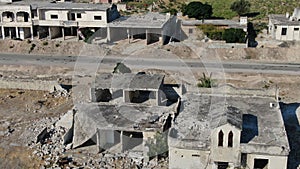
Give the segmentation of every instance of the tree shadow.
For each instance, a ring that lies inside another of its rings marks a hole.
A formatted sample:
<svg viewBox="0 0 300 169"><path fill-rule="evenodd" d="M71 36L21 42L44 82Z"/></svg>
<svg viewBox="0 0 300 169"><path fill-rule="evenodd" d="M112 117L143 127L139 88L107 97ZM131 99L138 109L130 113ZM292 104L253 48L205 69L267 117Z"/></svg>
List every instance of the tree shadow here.
<svg viewBox="0 0 300 169"><path fill-rule="evenodd" d="M256 16L260 15L260 12L251 12L241 15L242 16L252 17L256 17Z"/></svg>
<svg viewBox="0 0 300 169"><path fill-rule="evenodd" d="M288 158L288 169L293 169L297 168L300 164L300 127L296 112L297 108L299 108L300 104L300 103L289 103L291 104L282 103L281 101L280 106L284 122L285 127L287 134L289 144L290 148L290 152Z"/></svg>
<svg viewBox="0 0 300 169"><path fill-rule="evenodd" d="M248 47L255 47L259 44L258 43L255 39L257 36L257 34L254 28L254 26L252 22L248 22L247 26L247 30L248 34L247 37L248 43Z"/></svg>

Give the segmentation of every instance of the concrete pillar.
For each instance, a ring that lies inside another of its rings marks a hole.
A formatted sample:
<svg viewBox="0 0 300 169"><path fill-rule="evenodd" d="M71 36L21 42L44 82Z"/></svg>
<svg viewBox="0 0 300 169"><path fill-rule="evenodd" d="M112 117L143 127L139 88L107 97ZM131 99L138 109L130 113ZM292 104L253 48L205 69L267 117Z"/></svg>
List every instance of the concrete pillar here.
<svg viewBox="0 0 300 169"><path fill-rule="evenodd" d="M3 13L1 11L0 16L0 23L4 22L3 21Z"/></svg>
<svg viewBox="0 0 300 169"><path fill-rule="evenodd" d="M159 90L157 91L156 92L156 104L157 106L161 105L161 99L160 90Z"/></svg>
<svg viewBox="0 0 300 169"><path fill-rule="evenodd" d="M130 31L131 30L127 29L127 33L128 43L130 43Z"/></svg>
<svg viewBox="0 0 300 169"><path fill-rule="evenodd" d="M65 30L63 26L62 28L62 32L63 40L65 40L65 31L63 30Z"/></svg>
<svg viewBox="0 0 300 169"><path fill-rule="evenodd" d="M1 27L2 34L2 38L4 41L5 37L4 26Z"/></svg>
<svg viewBox="0 0 300 169"><path fill-rule="evenodd" d="M49 37L50 41L52 37L51 33L51 29L52 28L48 27Z"/></svg>
<svg viewBox="0 0 300 169"><path fill-rule="evenodd" d="M12 13L14 14L13 18L14 22L17 22L17 13Z"/></svg>
<svg viewBox="0 0 300 169"><path fill-rule="evenodd" d="M16 38L19 38L19 31L18 27L15 27L16 34Z"/></svg>
<svg viewBox="0 0 300 169"><path fill-rule="evenodd" d="M98 152L101 152L102 150L100 144L100 131L98 128L96 134L96 139L97 143L95 144L97 144Z"/></svg>
<svg viewBox="0 0 300 169"><path fill-rule="evenodd" d="M131 101L130 96L130 91L123 90L123 102L126 103L130 103L130 99Z"/></svg>
<svg viewBox="0 0 300 169"><path fill-rule="evenodd" d="M147 28L145 33L146 35L146 45L148 45L150 41L150 37L148 37L148 30Z"/></svg>
<svg viewBox="0 0 300 169"><path fill-rule="evenodd" d="M12 37L11 28L7 28L9 29L9 36L11 40Z"/></svg>
<svg viewBox="0 0 300 169"><path fill-rule="evenodd" d="M33 33L34 35L33 31L33 27L31 25L30 29L31 39L32 41L34 37Z"/></svg>
<svg viewBox="0 0 300 169"><path fill-rule="evenodd" d="M121 152L123 152L123 131L121 131L120 134L120 140L121 148Z"/></svg>
<svg viewBox="0 0 300 169"><path fill-rule="evenodd" d="M111 27L107 27L107 39L106 37L108 43L109 42L111 41L110 28Z"/></svg>

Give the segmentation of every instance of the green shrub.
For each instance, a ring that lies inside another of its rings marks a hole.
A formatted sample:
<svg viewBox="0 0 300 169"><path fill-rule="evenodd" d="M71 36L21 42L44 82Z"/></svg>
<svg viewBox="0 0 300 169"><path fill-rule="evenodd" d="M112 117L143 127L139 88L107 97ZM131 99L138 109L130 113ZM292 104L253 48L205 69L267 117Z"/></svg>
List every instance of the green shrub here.
<svg viewBox="0 0 300 169"><path fill-rule="evenodd" d="M214 82L211 77L212 76L212 72L208 78L205 74L204 72L203 74L203 78L202 76L199 80L200 82L196 85L199 87L206 88L210 88L214 86L215 85Z"/></svg>
<svg viewBox="0 0 300 169"><path fill-rule="evenodd" d="M222 37L226 42L227 43L245 43L246 39L246 33L241 29L229 28L231 29L225 29L225 30Z"/></svg>
<svg viewBox="0 0 300 169"><path fill-rule="evenodd" d="M33 51L36 46L35 44L32 44L30 48L29 53Z"/></svg>
<svg viewBox="0 0 300 169"><path fill-rule="evenodd" d="M48 44L47 40L46 42L45 40L42 44L45 46L49 45Z"/></svg>
<svg viewBox="0 0 300 169"><path fill-rule="evenodd" d="M216 27L216 26L210 24L208 25L202 25L198 26L199 30L200 28L204 34L209 38L213 40L222 40L222 36L224 31L224 29Z"/></svg>

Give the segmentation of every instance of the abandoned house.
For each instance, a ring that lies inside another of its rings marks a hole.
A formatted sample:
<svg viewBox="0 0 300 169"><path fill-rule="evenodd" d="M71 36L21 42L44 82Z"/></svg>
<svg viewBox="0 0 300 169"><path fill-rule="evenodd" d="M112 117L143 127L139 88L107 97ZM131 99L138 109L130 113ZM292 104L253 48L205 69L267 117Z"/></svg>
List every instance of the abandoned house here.
<svg viewBox="0 0 300 169"><path fill-rule="evenodd" d="M202 20L182 19L182 25L181 23L182 31L183 31L181 35L183 39L187 39L186 38L194 40L197 38L199 27L197 26L204 25L213 25L221 29L226 29L230 28L243 29L246 33L247 31L247 25L248 21L247 17L240 17L240 18L239 22L233 20L219 19L206 19L202 21Z"/></svg>
<svg viewBox="0 0 300 169"><path fill-rule="evenodd" d="M146 145L148 140L154 137L156 133L164 133L166 138L172 120L177 112L178 100L180 93L180 87L164 84L164 76L157 74L136 74L127 73L123 74L101 74L97 76L94 84L90 89L91 93L90 98L90 102L75 105L74 108L73 126L65 137L66 142L72 142L74 148L90 145L98 146L99 153L106 150L110 152L118 153L127 151L146 160L150 158L149 149Z"/></svg>
<svg viewBox="0 0 300 169"><path fill-rule="evenodd" d="M259 91L251 90L250 93L240 93L234 88L235 94L221 93L207 94L204 92L199 92L202 94L189 93L185 94L181 100L182 102L181 109L169 133L168 143L169 147L169 169L197 169L201 168L214 169L232 169L236 168L265 169L285 169L287 166L287 162L289 151L289 145L282 116L277 101L272 97L265 95L260 95ZM222 89L219 91L226 91L226 89Z"/></svg>
<svg viewBox="0 0 300 169"><path fill-rule="evenodd" d="M146 44L149 44L157 42L161 44L166 44L172 41L177 41L181 39L179 35L180 31L180 20L175 16L170 15L169 13L164 15L164 14L149 12L144 15L140 15L124 16L119 18L108 24L107 31L107 41L112 42L117 41L123 39L128 39L129 43L135 39L145 39Z"/></svg>
<svg viewBox="0 0 300 169"><path fill-rule="evenodd" d="M31 7L28 5L10 5L12 4L2 5L1 3L0 8L0 26L1 31L0 32L0 36L4 39L6 38L5 37L25 39L26 38L33 38L33 22L31 16Z"/></svg>
<svg viewBox="0 0 300 169"><path fill-rule="evenodd" d="M68 2L50 3L50 1L19 1L8 4L1 4L0 8L1 16L1 33L2 39L9 38L17 38L24 39L30 37L32 40L36 35L39 39L44 38L52 39L61 37L63 40L66 38L84 39L92 33L99 32L104 34L95 35L106 39L106 28L108 23L119 17L119 13L116 6L117 5L101 4L74 3ZM97 31L102 28L104 30Z"/></svg>
<svg viewBox="0 0 300 169"><path fill-rule="evenodd" d="M279 40L290 41L296 40L296 41L300 40L300 8L295 8L293 13L291 17L288 12L286 15L282 15L276 14L269 15L269 21L268 30L271 35L273 39Z"/></svg>

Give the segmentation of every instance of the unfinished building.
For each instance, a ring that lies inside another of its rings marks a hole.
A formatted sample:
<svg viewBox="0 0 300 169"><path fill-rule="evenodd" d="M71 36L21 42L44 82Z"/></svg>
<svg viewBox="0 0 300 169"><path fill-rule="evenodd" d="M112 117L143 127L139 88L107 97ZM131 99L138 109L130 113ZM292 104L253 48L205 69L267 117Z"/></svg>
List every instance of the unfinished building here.
<svg viewBox="0 0 300 169"><path fill-rule="evenodd" d="M183 96L181 110L170 130L168 141L169 141L169 169L196 169L200 168L215 169L232 169L236 168L267 169L285 169L287 166L287 162L289 151L289 145L280 109L277 101L274 96L265 96L256 91L252 90L251 94L239 93L235 89L235 94L231 94L223 92L211 94L206 94L202 92L199 94L189 93ZM226 91L226 89L222 89L219 91Z"/></svg>
<svg viewBox="0 0 300 169"><path fill-rule="evenodd" d="M12 39L15 38L25 39L26 38L33 38L33 24L31 16L31 9L29 5L17 5L5 4L1 4L0 7L0 24L1 28L0 35L4 40L7 37Z"/></svg>
<svg viewBox="0 0 300 169"><path fill-rule="evenodd" d="M150 12L144 15L134 15L126 17L122 17L108 24L107 31L107 42L113 42L124 39L128 39L129 43L136 39L145 39L146 44L150 44L153 43L158 42L162 44L166 44L172 41L177 41L181 39L179 39L180 27L180 22L175 15L165 14L167 15L156 13Z"/></svg>
<svg viewBox="0 0 300 169"><path fill-rule="evenodd" d="M48 37L51 39L59 37L65 38L66 37L75 37L78 39L84 39L88 37L85 31L90 31L94 33L100 29L104 29L100 32L104 32L103 35L98 35L105 39L106 36L106 29L107 23L119 17L119 14L115 5L88 4L78 3L52 3L54 4L40 5L38 6L37 10L39 21L38 26L39 24L39 38Z"/></svg>
<svg viewBox="0 0 300 169"><path fill-rule="evenodd" d="M49 1L40 1L35 0L31 1L21 1L10 3L4 3L0 5L0 19L1 31L0 35L2 39L9 38L13 39L16 38L24 39L37 37L39 39L46 38L50 39L59 38L63 40L72 38L76 40L89 38L92 34L93 35L99 38L106 39L106 28L108 23L119 17L119 13L116 5L105 4L98 4L76 3L66 2L52 3Z"/></svg>
<svg viewBox="0 0 300 169"><path fill-rule="evenodd" d="M172 121L176 114L180 95L180 87L173 87L172 93L169 86L164 83L164 76L157 74L136 74L126 73L124 74L101 74L97 76L94 85L90 87L91 94L89 103L78 104L74 106L73 126L66 136L66 144L68 141L72 142L74 148L90 145L97 145L99 152L106 151L115 153L119 153L127 151L147 160L150 157L148 143L158 133L162 134L166 137Z"/></svg>

